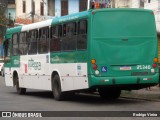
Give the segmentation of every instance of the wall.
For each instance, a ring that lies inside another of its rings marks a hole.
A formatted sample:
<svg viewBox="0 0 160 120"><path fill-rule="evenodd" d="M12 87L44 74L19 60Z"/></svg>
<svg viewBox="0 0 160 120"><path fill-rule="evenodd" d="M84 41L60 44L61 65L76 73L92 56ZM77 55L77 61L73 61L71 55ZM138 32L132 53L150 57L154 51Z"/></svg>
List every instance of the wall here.
<svg viewBox="0 0 160 120"><path fill-rule="evenodd" d="M79 12L79 0L68 0L68 5L69 11L68 9L68 14L70 14L74 13ZM61 0L55 0L55 17L57 17L61 16Z"/></svg>
<svg viewBox="0 0 160 120"><path fill-rule="evenodd" d="M24 14L22 10L23 9L22 6L23 8L22 2L23 4L23 0L16 0L16 22L23 24L28 24L32 22L31 19L31 7L32 3L31 1L33 0L25 0L26 2L26 11ZM42 0L34 0L35 2L35 15L34 19L35 17L34 21L36 22L45 20L47 17L48 11L47 6L48 8L47 0L43 0L44 2L44 16L40 16L40 2L42 2Z"/></svg>
<svg viewBox="0 0 160 120"><path fill-rule="evenodd" d="M131 2L130 7L133 8L139 8L140 6L140 1L138 0L131 0Z"/></svg>
<svg viewBox="0 0 160 120"><path fill-rule="evenodd" d="M74 13L79 12L79 0L69 0L69 14L70 14Z"/></svg>
<svg viewBox="0 0 160 120"><path fill-rule="evenodd" d="M123 8L130 7L130 0L115 0L115 8Z"/></svg>
<svg viewBox="0 0 160 120"><path fill-rule="evenodd" d="M17 11L13 8L9 8L11 9L8 9L8 15L10 13L11 18L10 16L11 20L15 20L15 15L16 17L15 11Z"/></svg>
<svg viewBox="0 0 160 120"><path fill-rule="evenodd" d="M9 16L9 12L11 15L11 19L14 20L15 20L16 14L16 5L14 4L8 4L8 12L7 12Z"/></svg>
<svg viewBox="0 0 160 120"><path fill-rule="evenodd" d="M51 16L55 16L55 0L48 0L48 4L47 2L48 6L47 10L48 8L48 15Z"/></svg>

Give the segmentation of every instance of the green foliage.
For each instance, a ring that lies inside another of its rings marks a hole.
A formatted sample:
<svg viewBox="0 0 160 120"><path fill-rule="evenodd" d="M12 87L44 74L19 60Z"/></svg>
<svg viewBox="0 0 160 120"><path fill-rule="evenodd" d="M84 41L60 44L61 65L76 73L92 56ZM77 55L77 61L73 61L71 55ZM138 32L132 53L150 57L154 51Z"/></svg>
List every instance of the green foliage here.
<svg viewBox="0 0 160 120"><path fill-rule="evenodd" d="M6 18L7 12L6 13L7 10L7 4L5 2L1 2L0 0L0 37L3 37L6 31L6 27L8 22L7 16Z"/></svg>

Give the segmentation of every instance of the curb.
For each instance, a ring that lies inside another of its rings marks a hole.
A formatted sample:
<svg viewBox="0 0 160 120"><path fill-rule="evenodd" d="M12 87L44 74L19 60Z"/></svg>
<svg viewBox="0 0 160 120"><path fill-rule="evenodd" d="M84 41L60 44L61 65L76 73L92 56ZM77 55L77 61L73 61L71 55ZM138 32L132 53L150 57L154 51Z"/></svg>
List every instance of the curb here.
<svg viewBox="0 0 160 120"><path fill-rule="evenodd" d="M121 96L121 98L136 99L144 100L149 101L155 101L160 102L160 89L158 88L154 89L156 88L151 88L151 91L147 91L146 89L137 90L129 91L122 91L120 98Z"/></svg>

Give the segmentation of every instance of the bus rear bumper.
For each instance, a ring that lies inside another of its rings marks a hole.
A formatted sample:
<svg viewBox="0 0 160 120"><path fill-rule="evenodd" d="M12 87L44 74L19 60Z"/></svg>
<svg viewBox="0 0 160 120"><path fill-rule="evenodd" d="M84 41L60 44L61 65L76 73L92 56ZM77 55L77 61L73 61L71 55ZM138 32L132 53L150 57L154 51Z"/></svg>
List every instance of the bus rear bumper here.
<svg viewBox="0 0 160 120"><path fill-rule="evenodd" d="M89 81L89 86L90 88L103 87L120 87L120 89L124 89L128 90L139 89L144 88L149 86L153 86L159 83L159 73L155 73L154 75L148 76L128 76L112 77L97 77L93 75L90 76Z"/></svg>

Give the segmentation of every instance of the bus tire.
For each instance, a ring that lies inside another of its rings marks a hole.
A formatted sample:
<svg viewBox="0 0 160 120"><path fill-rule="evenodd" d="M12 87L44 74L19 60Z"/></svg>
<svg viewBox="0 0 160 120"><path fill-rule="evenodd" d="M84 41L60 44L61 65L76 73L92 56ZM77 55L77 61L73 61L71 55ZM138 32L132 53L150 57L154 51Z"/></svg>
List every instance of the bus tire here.
<svg viewBox="0 0 160 120"><path fill-rule="evenodd" d="M52 80L53 80L52 85L52 90L54 98L56 101L60 101L64 100L65 96L65 93L61 91L61 88L60 79L58 75L55 75Z"/></svg>
<svg viewBox="0 0 160 120"><path fill-rule="evenodd" d="M26 88L23 88L19 87L19 80L17 75L15 76L14 77L14 81L16 81L16 89L18 94L22 95L26 94Z"/></svg>
<svg viewBox="0 0 160 120"><path fill-rule="evenodd" d="M107 88L100 88L98 89L99 95L102 97L100 98L109 99L118 99L120 97L121 91L122 90L118 89L114 88L116 89L112 88L114 89L110 88L105 89Z"/></svg>

